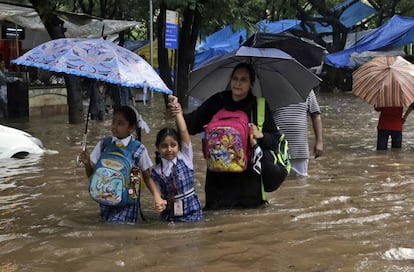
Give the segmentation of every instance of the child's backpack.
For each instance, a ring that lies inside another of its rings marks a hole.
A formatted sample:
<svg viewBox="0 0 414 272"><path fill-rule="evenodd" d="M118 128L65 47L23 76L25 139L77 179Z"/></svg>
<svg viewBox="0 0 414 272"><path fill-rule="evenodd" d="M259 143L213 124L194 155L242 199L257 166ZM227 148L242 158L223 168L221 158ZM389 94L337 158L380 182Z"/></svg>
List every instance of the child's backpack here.
<svg viewBox="0 0 414 272"><path fill-rule="evenodd" d="M263 149L263 156L261 160L261 173L263 186L265 192L270 192L274 191L279 188L282 183L290 172L291 167L290 160L290 156L288 152L288 143L286 139L284 134L281 134L278 140L278 144L276 150L267 149ZM262 97L257 97L257 118L258 130L261 131L263 126L265 111L265 99Z"/></svg>
<svg viewBox="0 0 414 272"><path fill-rule="evenodd" d="M101 155L96 164L94 173L90 181L89 188L89 193L92 199L101 204L109 206L124 206L133 203L139 196L140 189L138 169L134 168L133 155L141 144L138 140L131 140L127 147L123 146L118 146L112 143L112 137L107 137L103 139Z"/></svg>
<svg viewBox="0 0 414 272"><path fill-rule="evenodd" d="M207 162L208 169L215 172L241 172L247 169L249 156L249 131L248 118L246 113L242 111L230 111L222 109L216 113L208 124L204 126L204 132L202 137L203 149L203 155Z"/></svg>

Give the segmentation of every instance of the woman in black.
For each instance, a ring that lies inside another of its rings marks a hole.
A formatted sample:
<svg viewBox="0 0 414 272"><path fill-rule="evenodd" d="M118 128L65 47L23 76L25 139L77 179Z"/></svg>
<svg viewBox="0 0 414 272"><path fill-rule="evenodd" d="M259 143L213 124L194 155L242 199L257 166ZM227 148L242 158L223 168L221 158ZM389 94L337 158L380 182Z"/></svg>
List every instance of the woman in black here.
<svg viewBox="0 0 414 272"><path fill-rule="evenodd" d="M233 70L230 80L231 90L225 91L215 94L208 99L194 111L185 115L185 118L189 132L193 135L202 132L204 125L208 124L212 118L214 114L223 108L230 111L240 110L245 112L249 119L250 132L262 148L268 148L277 146L277 142L279 137L279 133L272 119L269 107L266 102L265 111L265 120L263 126L262 132L258 131L256 124L257 117L257 105L256 98L252 93L252 86L254 85L255 75L254 67L247 63L239 63ZM239 173L231 172L215 172L207 170L206 177L205 190L206 202L205 209L252 208L257 207L265 203L265 199L262 195L261 184L261 177L253 171L249 161L249 167L244 171ZM169 104L172 114L182 110L176 98Z"/></svg>

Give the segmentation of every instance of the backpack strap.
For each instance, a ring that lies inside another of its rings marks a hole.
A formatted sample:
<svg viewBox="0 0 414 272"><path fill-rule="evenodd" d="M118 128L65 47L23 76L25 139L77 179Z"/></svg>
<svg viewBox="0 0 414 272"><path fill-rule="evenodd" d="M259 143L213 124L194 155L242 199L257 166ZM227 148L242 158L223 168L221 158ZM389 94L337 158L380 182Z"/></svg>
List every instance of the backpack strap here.
<svg viewBox="0 0 414 272"><path fill-rule="evenodd" d="M112 137L110 136L105 137L102 141L101 148L101 153L109 146L112 144Z"/></svg>
<svg viewBox="0 0 414 272"><path fill-rule="evenodd" d="M264 120L265 118L265 99L262 97L257 97L257 126L259 131L262 132Z"/></svg>
<svg viewBox="0 0 414 272"><path fill-rule="evenodd" d="M141 143L139 140L132 138L127 147L128 151L131 153L133 160L135 160L134 155L134 154L138 149L141 145ZM146 221L146 219L144 216L141 205L140 200L141 202L141 183L143 182L143 178L141 170L140 169L141 180L140 178L140 183L139 185L137 195L138 193L138 198L139 204L138 202L139 208L139 210L141 218L144 221Z"/></svg>
<svg viewBox="0 0 414 272"><path fill-rule="evenodd" d="M140 141L133 138L132 138L130 142L128 144L127 148L132 155L135 153L141 144L141 142Z"/></svg>
<svg viewBox="0 0 414 272"><path fill-rule="evenodd" d="M127 150L133 155L139 147L141 144L141 142L135 139L131 139L127 146ZM107 136L102 140L101 151L102 152L109 146L113 144L111 136Z"/></svg>
<svg viewBox="0 0 414 272"><path fill-rule="evenodd" d="M260 132L262 132L264 120L265 118L265 99L262 97L257 97L257 127ZM265 201L267 201L266 193L264 189L263 180L261 183L262 200Z"/></svg>

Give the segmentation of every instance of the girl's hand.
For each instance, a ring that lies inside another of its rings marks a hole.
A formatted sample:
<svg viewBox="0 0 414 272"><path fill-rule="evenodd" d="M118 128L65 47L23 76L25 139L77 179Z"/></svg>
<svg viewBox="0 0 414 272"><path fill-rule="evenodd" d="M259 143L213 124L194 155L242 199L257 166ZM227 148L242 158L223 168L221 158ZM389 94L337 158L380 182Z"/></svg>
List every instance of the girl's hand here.
<svg viewBox="0 0 414 272"><path fill-rule="evenodd" d="M86 150L82 151L81 152L79 155L79 160L85 165L89 165L90 161L90 157L88 151Z"/></svg>
<svg viewBox="0 0 414 272"><path fill-rule="evenodd" d="M166 209L167 201L158 196L154 196L154 207L155 211L157 211L159 213L163 212Z"/></svg>
<svg viewBox="0 0 414 272"><path fill-rule="evenodd" d="M168 107L172 116L176 116L178 114L182 112L182 108L179 102L177 97L172 95L169 95L168 98Z"/></svg>

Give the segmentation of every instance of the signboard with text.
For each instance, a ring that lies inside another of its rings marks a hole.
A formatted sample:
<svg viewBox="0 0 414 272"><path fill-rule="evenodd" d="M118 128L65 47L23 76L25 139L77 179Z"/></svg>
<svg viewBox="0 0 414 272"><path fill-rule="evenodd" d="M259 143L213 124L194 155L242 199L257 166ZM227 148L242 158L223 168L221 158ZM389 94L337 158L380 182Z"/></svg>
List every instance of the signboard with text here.
<svg viewBox="0 0 414 272"><path fill-rule="evenodd" d="M178 14L176 11L166 10L166 17L165 44L165 48L172 49L177 49L178 47Z"/></svg>

